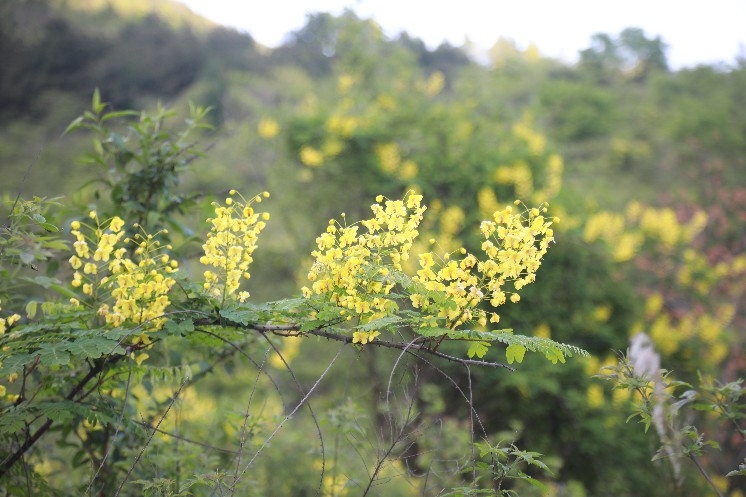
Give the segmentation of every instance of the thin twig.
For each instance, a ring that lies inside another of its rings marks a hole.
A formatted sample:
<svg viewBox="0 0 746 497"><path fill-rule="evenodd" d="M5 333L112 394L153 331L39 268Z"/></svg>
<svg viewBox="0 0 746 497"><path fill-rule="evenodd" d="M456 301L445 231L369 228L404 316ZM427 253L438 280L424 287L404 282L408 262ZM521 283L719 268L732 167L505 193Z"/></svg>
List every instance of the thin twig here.
<svg viewBox="0 0 746 497"><path fill-rule="evenodd" d="M259 380L263 371L271 349L269 347L262 362L258 367L259 372L256 376L251 391L241 427L239 442L239 448L235 460L235 467L233 479L233 482L230 489L230 494L231 496L235 495L236 486L240 478L239 475L242 458L247 440L247 429L248 421L251 411L251 407L253 403L254 396L257 392ZM281 396L279 388L277 388L278 393Z"/></svg>
<svg viewBox="0 0 746 497"><path fill-rule="evenodd" d="M128 375L125 387L124 398L122 404L122 411L121 409L119 420L116 427L114 435L112 437L112 442L109 446L109 448L102 459L99 466L93 476L92 476L88 486L84 494L88 495L98 475L103 468L106 461L113 450L115 445L114 441L115 441L123 423L124 416L127 402L130 392L132 374L133 370L132 363L132 358L130 358L129 364Z"/></svg>
<svg viewBox="0 0 746 497"><path fill-rule="evenodd" d="M719 497L723 497L723 495L720 491L716 485L712 480L707 471L702 467L697 458L694 454L690 453L689 457L693 462L699 471L704 477L707 481L711 487Z"/></svg>
<svg viewBox="0 0 746 497"><path fill-rule="evenodd" d="M303 398L298 403L291 412L287 414L283 420L277 425L273 431L256 451L241 473L241 477L247 471L254 461L264 449L268 446L270 442L276 435L288 420L304 405L307 400L320 384L335 363L344 348L344 346L340 348L322 373Z"/></svg>
<svg viewBox="0 0 746 497"><path fill-rule="evenodd" d="M407 437L406 430L411 424L414 417L412 414L414 402L414 397L411 397L406 415L400 429L389 445L387 449L378 459L372 473L370 474L368 484L363 492L362 496L365 497L371 489L373 484L377 479L384 465L397 445ZM391 421L392 430L394 425L394 424L392 416Z"/></svg>
<svg viewBox="0 0 746 497"><path fill-rule="evenodd" d="M160 425L165 419L174 403L175 403L184 387L189 380L188 376L184 380L175 394L174 394L168 407L158 421L151 433L148 439L143 446L130 467L127 473L120 484L114 496L114 497L118 497L126 482L128 480L145 451L150 444L154 436Z"/></svg>
<svg viewBox="0 0 746 497"><path fill-rule="evenodd" d="M316 415L309 400L306 404L317 431L319 438L321 453L321 468L319 480L319 484L317 490L317 495L321 495L321 491L326 469L326 454L324 440L321 428ZM267 342L282 361L294 382L300 394L304 394L303 388L291 367L275 344L265 335L263 335Z"/></svg>

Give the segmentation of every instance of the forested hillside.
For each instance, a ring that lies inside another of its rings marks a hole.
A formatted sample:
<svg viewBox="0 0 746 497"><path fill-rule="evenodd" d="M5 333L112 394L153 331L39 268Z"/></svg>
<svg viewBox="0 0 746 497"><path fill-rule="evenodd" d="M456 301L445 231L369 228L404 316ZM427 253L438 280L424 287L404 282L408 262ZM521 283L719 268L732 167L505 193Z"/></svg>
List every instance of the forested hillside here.
<svg viewBox="0 0 746 497"><path fill-rule="evenodd" d="M263 48L248 35L213 25L174 1L14 0L0 4L0 139L2 244L0 248L0 495L455 495L657 496L746 495L745 399L741 380L746 372L746 60L673 70L667 65L665 41L635 28L594 36L572 65L498 38L485 60L466 48L443 44L434 50L405 33L388 39L374 22L354 15L315 14L278 49ZM122 310L123 274L136 275L138 259L153 296L136 312ZM508 252L520 271L499 278L488 268ZM644 331L655 347L628 357L630 339ZM231 229L244 235L244 245L216 249ZM240 275L231 281L230 258L238 252Z"/></svg>

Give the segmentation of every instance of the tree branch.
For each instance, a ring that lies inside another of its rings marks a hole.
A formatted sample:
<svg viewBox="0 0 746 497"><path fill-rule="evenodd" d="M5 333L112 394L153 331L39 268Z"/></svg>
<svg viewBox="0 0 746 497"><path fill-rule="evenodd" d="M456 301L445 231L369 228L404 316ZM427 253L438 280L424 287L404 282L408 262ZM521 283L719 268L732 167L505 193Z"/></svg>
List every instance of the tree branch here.
<svg viewBox="0 0 746 497"><path fill-rule="evenodd" d="M269 333L281 336L295 336L312 335L349 344L352 343L352 337L331 333L320 328L301 332L301 325L296 323L278 325L249 323L245 324L222 319L210 318L201 318L194 321L194 325L220 325L255 331L264 334ZM503 363L461 358L443 353L428 347L422 342L401 342L382 340L374 340L366 344L400 350L413 354L417 352L424 353L466 366L471 365L495 368L503 368L512 372L516 369Z"/></svg>
<svg viewBox="0 0 746 497"><path fill-rule="evenodd" d="M4 460L0 466L0 479L6 474L14 464L18 462L25 454L51 427L53 423L52 419L48 419L31 435L30 435L17 451ZM89 382L104 370L106 366L119 360L125 356L117 356L109 355L92 367L88 372L72 389L65 397L65 400L73 400L85 387ZM83 398L88 395L87 393Z"/></svg>

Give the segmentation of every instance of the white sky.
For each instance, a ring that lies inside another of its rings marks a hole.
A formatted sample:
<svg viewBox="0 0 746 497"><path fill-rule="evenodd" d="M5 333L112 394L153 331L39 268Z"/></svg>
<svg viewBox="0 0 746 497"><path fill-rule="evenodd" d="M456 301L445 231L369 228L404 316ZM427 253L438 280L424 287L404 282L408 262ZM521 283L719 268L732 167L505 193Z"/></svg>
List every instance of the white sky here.
<svg viewBox="0 0 746 497"><path fill-rule="evenodd" d="M576 60L578 51L589 47L591 35L599 32L617 35L626 27L641 27L649 38L660 35L669 46L667 54L670 65L674 68L702 63L733 62L738 54L746 55L746 0L616 0L378 0L180 0L195 12L216 22L247 32L260 43L274 47L281 44L285 35L304 26L307 13L318 12L340 13L348 6L360 17L375 19L390 37L404 31L423 40L432 49L445 40L460 47L467 38L481 48L488 49L501 36L514 40L520 49L534 42L543 55L571 62Z"/></svg>

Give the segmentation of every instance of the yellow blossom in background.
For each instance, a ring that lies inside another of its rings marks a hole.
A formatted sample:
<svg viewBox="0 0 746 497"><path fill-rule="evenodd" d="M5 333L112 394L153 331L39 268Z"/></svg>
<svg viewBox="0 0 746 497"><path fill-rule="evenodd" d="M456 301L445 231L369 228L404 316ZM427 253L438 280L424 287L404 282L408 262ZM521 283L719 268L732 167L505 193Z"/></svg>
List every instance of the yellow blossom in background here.
<svg viewBox="0 0 746 497"><path fill-rule="evenodd" d="M523 53L525 60L530 63L536 63L541 61L542 57L541 53L536 44L530 43L526 49Z"/></svg>
<svg viewBox="0 0 746 497"><path fill-rule="evenodd" d="M550 326L546 323L542 322L535 327L533 335L539 337L544 338L551 339L551 330Z"/></svg>
<svg viewBox="0 0 746 497"><path fill-rule="evenodd" d="M397 103L395 99L391 95L383 94L377 97L376 102L382 109L386 111L390 111L396 109Z"/></svg>
<svg viewBox="0 0 746 497"><path fill-rule="evenodd" d="M445 83L445 78L442 72L436 70L426 81L424 87L424 93L431 97L438 95L444 87Z"/></svg>
<svg viewBox="0 0 746 497"><path fill-rule="evenodd" d="M604 402L604 392L602 386L598 384L594 383L589 385L587 389L587 402L590 407L595 408L603 406Z"/></svg>
<svg viewBox="0 0 746 497"><path fill-rule="evenodd" d="M673 210L669 208L658 209L648 208L643 213L640 222L640 226L643 231L648 234L659 238L666 248L672 248L680 241L682 233L680 224Z"/></svg>
<svg viewBox="0 0 746 497"><path fill-rule="evenodd" d="M225 201L225 207L213 201L215 217L208 219L211 229L203 246L204 254L200 259L201 263L212 268L204 272L205 281L203 287L210 295L223 301L229 297L235 297L242 302L249 298L249 293L244 291L237 294L242 279L250 279L249 267L253 260L252 255L257 246L258 235L265 228L269 213L256 213L252 207L252 203L257 203L270 196L267 191L247 201L236 190L231 190L230 195Z"/></svg>
<svg viewBox="0 0 746 497"><path fill-rule="evenodd" d="M316 167L320 166L323 162L324 158L323 154L318 150L312 147L307 145L303 145L299 152L299 157L301 162L305 165L311 167Z"/></svg>
<svg viewBox="0 0 746 497"><path fill-rule="evenodd" d="M399 167L401 159L397 144L393 142L381 144L376 144L374 151L381 169L385 172L391 174L395 172Z"/></svg>
<svg viewBox="0 0 746 497"><path fill-rule="evenodd" d="M341 75L340 75L337 81L337 89L339 93L343 94L348 92L353 86L355 82L355 78L351 75L346 73Z"/></svg>
<svg viewBox="0 0 746 497"><path fill-rule="evenodd" d="M344 148L344 142L338 139L334 138L330 138L324 142L322 152L324 156L329 157L333 157L338 155Z"/></svg>
<svg viewBox="0 0 746 497"><path fill-rule="evenodd" d="M591 356L581 359L585 361L585 368L584 368L586 376L592 376L599 373L601 367L599 358L593 355L589 355Z"/></svg>
<svg viewBox="0 0 746 497"><path fill-rule="evenodd" d="M541 203L547 202L557 196L561 189L564 166L562 158L556 154L552 154L547 161L547 175L544 187L540 190L536 191L533 197L534 202Z"/></svg>
<svg viewBox="0 0 746 497"><path fill-rule="evenodd" d="M659 314L663 307L663 296L659 293L654 293L649 296L646 300L645 305L645 315L651 318Z"/></svg>
<svg viewBox="0 0 746 497"><path fill-rule="evenodd" d="M358 118L354 116L344 115L331 115L326 122L326 127L330 132L335 133L344 138L350 138L360 125Z"/></svg>
<svg viewBox="0 0 746 497"><path fill-rule="evenodd" d="M274 119L268 118L262 118L259 122L257 127L259 136L265 139L269 139L273 138L277 136L280 130L279 124Z"/></svg>
<svg viewBox="0 0 746 497"><path fill-rule="evenodd" d="M629 402L631 397L631 393L629 389L623 388L620 388L612 390L612 403L615 405L620 405L625 404Z"/></svg>
<svg viewBox="0 0 746 497"><path fill-rule="evenodd" d="M612 312L612 308L610 304L600 305L595 307L593 311L593 319L598 322L603 323L607 322L611 316Z"/></svg>
<svg viewBox="0 0 746 497"><path fill-rule="evenodd" d="M626 218L631 222L637 222L639 219L644 209L643 205L638 201L632 201L627 204L625 211Z"/></svg>
<svg viewBox="0 0 746 497"><path fill-rule="evenodd" d="M524 140L528 147L530 152L534 155L539 155L544 152L546 145L546 138L532 129L530 125L532 120L531 116L527 114L522 120L513 126L513 131L514 135Z"/></svg>
<svg viewBox="0 0 746 497"><path fill-rule="evenodd" d="M517 197L528 198L532 195L534 189L533 178L531 169L524 161L519 161L512 165L501 166L496 169L494 175L494 180L499 184L513 184Z"/></svg>
<svg viewBox="0 0 746 497"><path fill-rule="evenodd" d="M592 243L597 240L601 239L613 244L619 239L624 231L625 227L624 217L620 214L603 211L594 214L590 216L586 223L583 235L583 240L587 243Z"/></svg>
<svg viewBox="0 0 746 497"><path fill-rule="evenodd" d="M399 174L399 178L404 181L408 181L413 179L417 177L418 171L418 166L414 161L410 160L405 160L401 165Z"/></svg>
<svg viewBox="0 0 746 497"><path fill-rule="evenodd" d="M487 216L498 210L499 206L495 192L491 187L485 186L479 190L477 197L477 202L480 212L483 216Z"/></svg>
<svg viewBox="0 0 746 497"><path fill-rule="evenodd" d="M269 357L269 364L278 369L286 369L285 363L290 364L300 353L301 338L297 336L287 336L283 337L281 350L282 358L276 353L274 353ZM284 359L284 363L282 359Z"/></svg>
<svg viewBox="0 0 746 497"><path fill-rule="evenodd" d="M447 238L452 238L460 232L463 227L465 216L465 214L461 208L457 206L452 206L444 209L440 217L440 221L441 233Z"/></svg>
<svg viewBox="0 0 746 497"><path fill-rule="evenodd" d="M638 232L624 232L617 240L616 245L614 243L612 257L615 262L626 262L633 259L638 252L644 240L642 234Z"/></svg>

